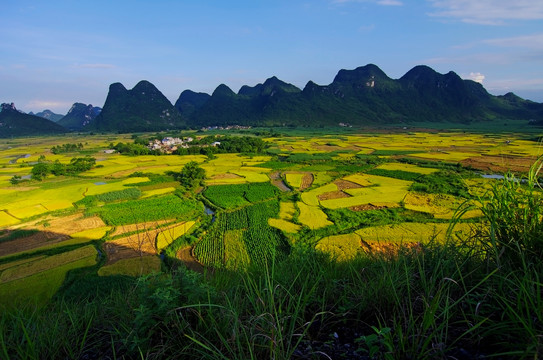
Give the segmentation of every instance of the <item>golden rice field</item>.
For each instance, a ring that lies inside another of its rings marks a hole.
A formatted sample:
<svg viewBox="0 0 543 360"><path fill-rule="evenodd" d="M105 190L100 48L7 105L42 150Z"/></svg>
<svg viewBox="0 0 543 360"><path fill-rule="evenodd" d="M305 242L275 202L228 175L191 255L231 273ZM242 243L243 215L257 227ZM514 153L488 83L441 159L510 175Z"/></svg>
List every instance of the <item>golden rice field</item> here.
<svg viewBox="0 0 543 360"><path fill-rule="evenodd" d="M105 227L101 227L89 229L77 232L70 234L71 237L76 238L81 238L93 240L98 240L104 237L112 228L113 227L107 226L103 226Z"/></svg>
<svg viewBox="0 0 543 360"><path fill-rule="evenodd" d="M301 225L293 223L293 222L286 220L282 219L270 218L268 220L268 224L273 227L286 232L295 234L301 230Z"/></svg>
<svg viewBox="0 0 543 360"><path fill-rule="evenodd" d="M411 164L405 163L392 163L388 163L382 164L376 167L376 169L388 170L392 171L396 170L410 172L427 175L438 171L438 169L432 168L422 167Z"/></svg>
<svg viewBox="0 0 543 360"><path fill-rule="evenodd" d="M279 216L281 219L288 220L292 220L296 212L295 204L291 202L282 201L281 203L280 201L280 209Z"/></svg>
<svg viewBox="0 0 543 360"><path fill-rule="evenodd" d="M298 219L301 224L305 225L311 229L317 229L328 226L334 224L330 221L329 221L327 216L320 208L316 206L312 206L308 205L303 202L297 202L296 204L298 208L300 213Z"/></svg>
<svg viewBox="0 0 543 360"><path fill-rule="evenodd" d="M465 201L450 195L442 194L427 194L413 193L409 192L405 197L404 202L404 207L407 209L431 214L438 219L452 219L456 211ZM462 216L466 219L482 216L481 211L476 209L468 211ZM471 204L475 204L473 201Z"/></svg>
<svg viewBox="0 0 543 360"><path fill-rule="evenodd" d="M361 250L361 237L356 233L351 233L349 234L328 236L319 240L315 246L316 249L322 252L329 254L331 258L335 259L337 261L347 261L353 259Z"/></svg>
<svg viewBox="0 0 543 360"><path fill-rule="evenodd" d="M171 244L174 240L185 234L195 225L196 221L188 221L177 225L174 227L170 227L163 231L158 234L156 240L156 246L159 251L165 248Z"/></svg>
<svg viewBox="0 0 543 360"><path fill-rule="evenodd" d="M303 173L286 173L285 175L285 179L287 183L287 185L289 185L292 187L297 189L301 187L303 178L305 174Z"/></svg>

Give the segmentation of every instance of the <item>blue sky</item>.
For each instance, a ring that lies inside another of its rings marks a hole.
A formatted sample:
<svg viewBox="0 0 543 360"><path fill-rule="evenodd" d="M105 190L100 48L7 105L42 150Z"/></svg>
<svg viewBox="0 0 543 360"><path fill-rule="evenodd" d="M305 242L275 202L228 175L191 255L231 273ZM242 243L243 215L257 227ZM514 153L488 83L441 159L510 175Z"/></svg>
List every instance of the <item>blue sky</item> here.
<svg viewBox="0 0 543 360"><path fill-rule="evenodd" d="M184 89L211 93L222 82L236 92L245 84L253 86L274 75L301 88L310 80L322 85L329 84L340 69L351 69L371 63L376 64L391 78L398 79L416 65L426 64L442 74L452 70L462 77L481 81L490 94L501 95L511 91L525 98L543 103L543 0L360 0L188 1L158 0L58 1L3 0L1 5L0 40L0 102L13 102L20 110L37 112L48 108L64 115L75 101L102 107L111 83L120 82L130 89L140 80L150 80L173 104Z"/></svg>

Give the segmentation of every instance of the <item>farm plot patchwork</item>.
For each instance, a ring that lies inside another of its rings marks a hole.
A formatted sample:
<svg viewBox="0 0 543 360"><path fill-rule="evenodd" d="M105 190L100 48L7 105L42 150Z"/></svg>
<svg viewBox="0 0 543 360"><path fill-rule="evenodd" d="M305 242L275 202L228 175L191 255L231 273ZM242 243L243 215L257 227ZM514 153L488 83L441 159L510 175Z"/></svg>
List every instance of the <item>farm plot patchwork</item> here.
<svg viewBox="0 0 543 360"><path fill-rule="evenodd" d="M343 191L352 196L325 200L321 200L320 203L323 207L330 209L335 209L359 206L366 204L371 204L375 206L397 207L408 192L408 190L412 182L380 176L360 174L357 174L345 177L344 176L343 180L355 183L363 187L357 188L344 189Z"/></svg>
<svg viewBox="0 0 543 360"><path fill-rule="evenodd" d="M292 222L293 219L296 212L295 204L291 202L282 201L280 204L279 218L268 218L268 224L273 227L288 233L297 233L301 228L301 226Z"/></svg>

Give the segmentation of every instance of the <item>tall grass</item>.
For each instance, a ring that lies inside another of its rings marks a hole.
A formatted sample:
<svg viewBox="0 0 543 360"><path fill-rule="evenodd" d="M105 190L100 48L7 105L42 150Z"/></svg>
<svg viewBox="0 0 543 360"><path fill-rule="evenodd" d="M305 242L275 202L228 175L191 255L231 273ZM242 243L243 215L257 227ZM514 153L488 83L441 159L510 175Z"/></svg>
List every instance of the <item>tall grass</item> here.
<svg viewBox="0 0 543 360"><path fill-rule="evenodd" d="M511 263L516 266L526 266L533 262L539 262L543 254L543 197L539 180L539 173L543 165L543 157L540 157L531 167L526 179L517 179L511 174L507 175L503 181L493 186L490 193L490 200L485 203L482 208L483 213L489 224L488 231L483 231L480 238L481 243L488 251L493 253L493 259L499 267L504 262Z"/></svg>

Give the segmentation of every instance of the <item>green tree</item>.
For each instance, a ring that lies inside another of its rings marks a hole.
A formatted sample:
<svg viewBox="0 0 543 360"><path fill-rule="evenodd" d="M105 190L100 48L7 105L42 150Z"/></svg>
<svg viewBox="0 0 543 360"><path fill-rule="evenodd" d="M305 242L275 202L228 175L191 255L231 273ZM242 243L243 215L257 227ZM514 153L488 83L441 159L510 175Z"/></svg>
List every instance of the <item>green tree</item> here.
<svg viewBox="0 0 543 360"><path fill-rule="evenodd" d="M33 166L32 171L31 169L32 178L37 180L41 180L49 173L50 169L48 164L43 162L38 162L37 164Z"/></svg>
<svg viewBox="0 0 543 360"><path fill-rule="evenodd" d="M10 183L13 185L14 185L18 184L21 179L21 176L17 175L15 175L10 179Z"/></svg>
<svg viewBox="0 0 543 360"><path fill-rule="evenodd" d="M185 165L182 169L180 173L175 176L178 181L185 187L188 189L191 189L201 184L205 178L206 174L204 169L199 166L197 162L191 161Z"/></svg>
<svg viewBox="0 0 543 360"><path fill-rule="evenodd" d="M51 166L50 170L52 174L53 174L56 176L64 175L66 172L66 166L63 164L57 159Z"/></svg>

